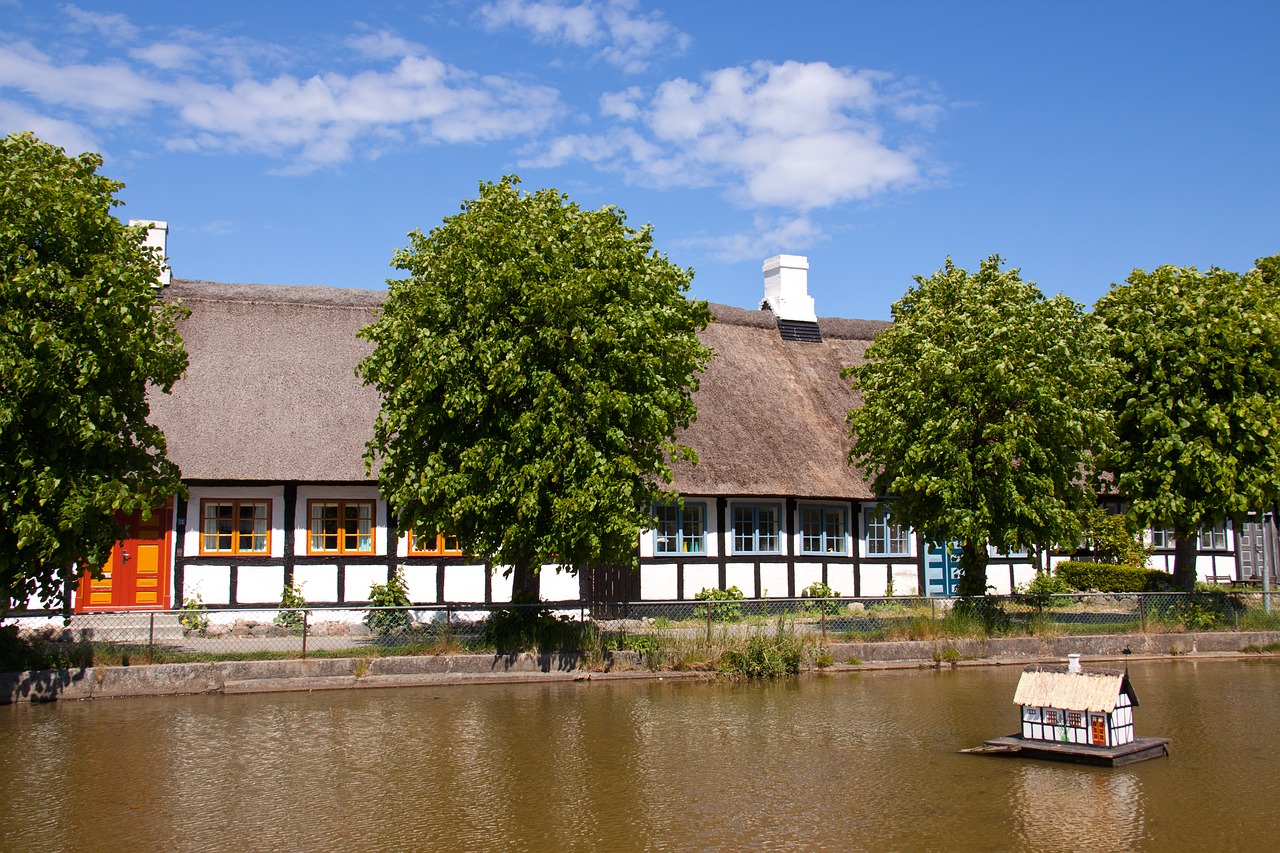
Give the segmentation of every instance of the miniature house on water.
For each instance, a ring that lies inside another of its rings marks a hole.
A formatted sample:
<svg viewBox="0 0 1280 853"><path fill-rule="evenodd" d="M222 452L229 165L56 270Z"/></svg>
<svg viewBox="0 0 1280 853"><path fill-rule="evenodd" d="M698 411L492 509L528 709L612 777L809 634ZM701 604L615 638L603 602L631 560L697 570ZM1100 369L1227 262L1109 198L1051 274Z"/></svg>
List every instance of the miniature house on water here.
<svg viewBox="0 0 1280 853"><path fill-rule="evenodd" d="M1068 665L1031 665L1024 669L1015 693L1014 702L1021 707L1021 734L1024 739L1108 747L1124 745L1135 741L1133 710L1139 703L1125 671L1080 667L1079 655L1070 655Z"/></svg>
<svg viewBox="0 0 1280 853"><path fill-rule="evenodd" d="M1071 654L1066 665L1030 665L1024 669L1015 692L1014 703L1020 706L1021 731L1013 735L987 740L985 745L961 751L982 754L1020 754L1027 757L1110 766L1118 766L1167 755L1168 738L1135 737L1133 709L1139 704L1126 671L1081 667L1079 654Z"/></svg>

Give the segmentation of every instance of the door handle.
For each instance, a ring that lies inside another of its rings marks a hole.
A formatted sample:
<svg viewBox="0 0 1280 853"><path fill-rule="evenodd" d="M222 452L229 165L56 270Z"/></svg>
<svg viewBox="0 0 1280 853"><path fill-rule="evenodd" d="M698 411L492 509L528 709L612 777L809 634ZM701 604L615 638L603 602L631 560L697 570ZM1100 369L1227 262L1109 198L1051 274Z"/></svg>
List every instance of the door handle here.
<svg viewBox="0 0 1280 853"><path fill-rule="evenodd" d="M129 552L126 550L122 549L121 555L122 563L126 563L130 560Z"/></svg>

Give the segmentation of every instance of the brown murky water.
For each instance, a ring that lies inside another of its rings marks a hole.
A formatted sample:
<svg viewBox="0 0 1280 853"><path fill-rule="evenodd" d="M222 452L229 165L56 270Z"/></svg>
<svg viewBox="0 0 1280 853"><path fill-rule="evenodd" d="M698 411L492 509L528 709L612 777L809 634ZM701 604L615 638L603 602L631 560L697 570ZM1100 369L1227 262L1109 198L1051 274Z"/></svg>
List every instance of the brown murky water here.
<svg viewBox="0 0 1280 853"><path fill-rule="evenodd" d="M1113 770L956 753L1018 726L1012 699L1018 667L860 674L765 685L655 682L496 686L104 701L0 707L0 849L91 850L898 850L909 851L1273 850L1280 847L1276 736L1280 728L1280 660L1134 662L1138 734L1171 736L1171 757Z"/></svg>

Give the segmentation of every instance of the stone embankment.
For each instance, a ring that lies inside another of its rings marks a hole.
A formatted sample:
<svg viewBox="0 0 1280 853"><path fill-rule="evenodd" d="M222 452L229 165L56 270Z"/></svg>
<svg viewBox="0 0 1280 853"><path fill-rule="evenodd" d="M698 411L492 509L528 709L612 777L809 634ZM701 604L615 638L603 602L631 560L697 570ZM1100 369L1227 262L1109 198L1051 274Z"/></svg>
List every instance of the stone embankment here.
<svg viewBox="0 0 1280 853"><path fill-rule="evenodd" d="M88 668L0 674L0 704L76 699L202 694L226 694L468 684L641 679L697 679L710 677L706 672L649 671L637 652L616 652L601 671L587 670L585 655L573 654L462 655L224 662ZM1063 660L1069 652L1080 652L1085 661L1119 661L1150 658L1236 656L1246 647L1256 648L1280 643L1280 632L1207 632L1197 633L1045 638L1017 638L830 644L827 651L837 663L821 672L834 674L908 668L1012 664Z"/></svg>

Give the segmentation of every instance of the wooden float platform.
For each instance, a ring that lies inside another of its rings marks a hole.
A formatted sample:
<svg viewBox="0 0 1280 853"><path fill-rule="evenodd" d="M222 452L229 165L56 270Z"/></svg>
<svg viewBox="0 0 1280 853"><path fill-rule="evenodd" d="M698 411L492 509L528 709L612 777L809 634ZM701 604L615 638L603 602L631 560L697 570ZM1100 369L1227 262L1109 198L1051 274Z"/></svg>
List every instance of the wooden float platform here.
<svg viewBox="0 0 1280 853"><path fill-rule="evenodd" d="M983 746L960 750L965 753L991 755L1016 755L1024 757L1103 766L1121 766L1168 755L1169 738L1153 737L1139 737L1130 743L1114 747L1104 747L1028 739L1017 734L987 740Z"/></svg>

